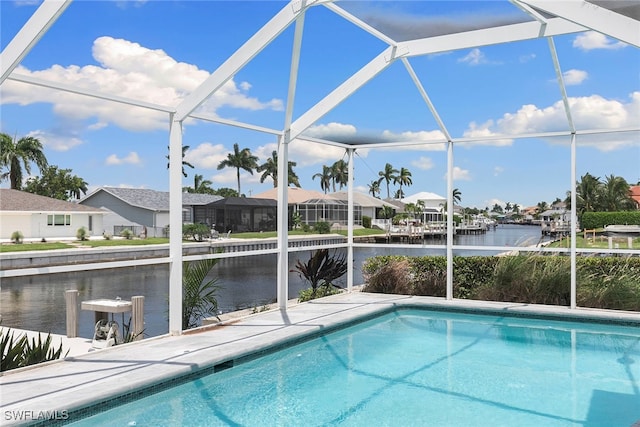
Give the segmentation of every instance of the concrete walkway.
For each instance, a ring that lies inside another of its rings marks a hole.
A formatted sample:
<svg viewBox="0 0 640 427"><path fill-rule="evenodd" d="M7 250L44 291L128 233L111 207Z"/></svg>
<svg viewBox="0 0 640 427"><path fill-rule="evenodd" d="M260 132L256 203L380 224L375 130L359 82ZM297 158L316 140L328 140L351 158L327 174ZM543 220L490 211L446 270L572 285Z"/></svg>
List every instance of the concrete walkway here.
<svg viewBox="0 0 640 427"><path fill-rule="evenodd" d="M640 325L640 315L633 313L578 309L573 310L563 307L497 303L463 300L447 301L440 298L418 297L353 292L333 296L293 306L285 312L278 310L264 312L233 320L221 325L204 327L179 336L163 336L70 357L65 359L9 372L0 377L2 425L18 425L30 420L43 421L42 414L57 414L61 417L78 417L73 411L164 381L189 374L301 337L308 334L321 332L352 321L363 316L368 316L399 306L419 306L478 311L489 310L494 313L542 314L560 318L577 317L586 319L615 320Z"/></svg>

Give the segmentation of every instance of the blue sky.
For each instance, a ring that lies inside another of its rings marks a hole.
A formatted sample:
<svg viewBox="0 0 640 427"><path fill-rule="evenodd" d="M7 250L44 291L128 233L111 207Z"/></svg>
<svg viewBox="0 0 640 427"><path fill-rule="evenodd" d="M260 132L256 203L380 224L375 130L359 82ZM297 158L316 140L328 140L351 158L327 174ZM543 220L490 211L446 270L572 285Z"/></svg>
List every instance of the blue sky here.
<svg viewBox="0 0 640 427"><path fill-rule="evenodd" d="M16 72L164 105L176 105L287 3L282 2L210 1L75 1L23 61ZM102 186L124 186L168 190L167 150L169 118L164 114L7 81L0 87L0 130L11 135L39 137L49 162L85 179L92 189ZM561 131L568 128L547 40L542 39L411 58L410 62L452 137ZM532 139L456 144L454 150L454 186L462 192L462 205L481 208L511 202L523 207L564 197L570 186L570 152L568 136L550 140ZM640 54L638 49L591 31L553 38L577 129L638 127L640 117ZM373 137L401 141L427 141L441 135L437 124L401 62L397 61L307 130L311 136ZM294 110L294 120L386 48L385 44L320 5L307 11ZM416 34L428 36L482 27L495 22L511 23L530 19L519 9L506 1L428 1L381 2L355 1L336 4L399 40ZM291 26L269 45L202 107L209 114L275 129L283 128L293 33ZM236 187L234 169L216 170L236 142L259 157L261 164L277 146L275 136L191 119L184 124L184 144L191 146L186 159L196 166L182 184L192 186L195 173L213 181L213 187ZM446 196L447 156L443 144L425 144L421 146L358 150L354 163L356 188L364 193L386 163L411 170L413 185L404 189L407 196L424 190ZM640 180L640 134L627 132L596 139L578 139L577 176L589 173L602 178L613 173L634 184ZM311 176L344 157L343 149L293 140L289 159L297 162L296 171L304 188L320 190L319 181ZM2 49L6 46L39 5L39 1L0 1ZM271 180L261 184L258 174L241 173L242 192L251 196L272 188Z"/></svg>

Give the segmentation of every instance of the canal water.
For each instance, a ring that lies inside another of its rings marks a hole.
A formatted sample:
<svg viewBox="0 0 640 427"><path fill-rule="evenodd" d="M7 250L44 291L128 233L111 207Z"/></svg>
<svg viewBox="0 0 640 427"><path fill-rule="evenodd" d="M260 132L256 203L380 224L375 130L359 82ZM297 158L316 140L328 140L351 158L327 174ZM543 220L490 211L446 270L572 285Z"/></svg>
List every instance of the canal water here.
<svg viewBox="0 0 640 427"><path fill-rule="evenodd" d="M66 290L78 289L80 301L105 298L129 300L133 296L141 295L145 297L145 336L157 336L168 332L168 286L169 270L167 265L157 265L93 271L67 273L3 279L0 288L0 310L2 326L62 334L66 334L64 294ZM226 312L255 307L258 311L267 305L274 306L276 295L277 256L272 254L220 260L210 274L210 279L215 277L220 288L218 296L219 310ZM521 246L534 245L540 241L540 228L536 226L502 225L483 235L457 236L454 243L458 245L493 246ZM354 255L354 284L362 284L361 265L370 256L396 254L419 255L445 255L445 249L427 249L419 244L407 249L400 249L384 247L368 248L356 248ZM79 311L79 336L89 338L93 337L93 312ZM294 272L289 272L289 298L296 298L300 290L307 288L308 284ZM298 260L307 261L311 252L289 253L289 268L293 269ZM477 252L456 250L453 255L492 255L497 252L485 251ZM128 316L115 315L114 319L120 323L128 321ZM430 245L445 244L441 239L425 242ZM341 285L346 285L344 277Z"/></svg>

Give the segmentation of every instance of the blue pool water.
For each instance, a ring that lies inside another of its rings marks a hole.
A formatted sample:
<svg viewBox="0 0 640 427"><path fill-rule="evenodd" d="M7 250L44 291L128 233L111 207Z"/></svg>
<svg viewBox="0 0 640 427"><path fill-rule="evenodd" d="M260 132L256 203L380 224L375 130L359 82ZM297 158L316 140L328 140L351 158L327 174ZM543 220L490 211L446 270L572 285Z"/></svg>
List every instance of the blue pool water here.
<svg viewBox="0 0 640 427"><path fill-rule="evenodd" d="M382 316L234 366L129 402L73 424L91 426L322 426L329 425L354 426L629 426L640 420L640 331L638 327L567 322L407 309L395 311Z"/></svg>

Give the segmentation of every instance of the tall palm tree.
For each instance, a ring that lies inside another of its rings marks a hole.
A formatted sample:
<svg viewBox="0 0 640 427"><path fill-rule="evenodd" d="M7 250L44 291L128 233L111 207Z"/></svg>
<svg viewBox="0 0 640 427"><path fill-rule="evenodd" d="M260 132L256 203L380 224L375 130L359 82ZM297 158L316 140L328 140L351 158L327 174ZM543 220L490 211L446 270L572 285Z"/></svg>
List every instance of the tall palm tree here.
<svg viewBox="0 0 640 427"><path fill-rule="evenodd" d="M323 164L323 169L322 173L317 173L312 176L313 181L317 176L320 180L320 185L325 194L327 193L331 186L332 178L332 168Z"/></svg>
<svg viewBox="0 0 640 427"><path fill-rule="evenodd" d="M412 185L411 172L407 168L401 167L400 171L399 171L397 176L393 178L395 184L399 184L399 189L398 191L399 197L396 197L399 199L404 197L404 193L402 189L403 184L404 185L408 186Z"/></svg>
<svg viewBox="0 0 640 427"><path fill-rule="evenodd" d="M348 184L348 163L341 159L337 161L332 165L331 170L332 179L333 185L333 190L335 193L336 189L335 187L337 183L340 189Z"/></svg>
<svg viewBox="0 0 640 427"><path fill-rule="evenodd" d="M3 132L0 136L0 169L7 167L8 171L1 174L0 179L10 178L10 189L21 189L23 177L23 167L27 174L31 174L31 163L34 162L40 171L44 170L49 165L43 151L44 149L42 144L37 138L31 137L23 137L18 140Z"/></svg>
<svg viewBox="0 0 640 427"><path fill-rule="evenodd" d="M374 197L376 197L379 195L380 191L380 181L376 180L374 180L369 184L369 188L368 192Z"/></svg>
<svg viewBox="0 0 640 427"><path fill-rule="evenodd" d="M278 179L278 158L277 151L274 150L271 157L267 159L264 163L258 166L256 170L258 172L263 172L259 183L263 183L267 178L272 177L274 189L277 187ZM300 188L299 178L292 168L298 165L296 162L290 161L288 163L288 183Z"/></svg>
<svg viewBox="0 0 640 427"><path fill-rule="evenodd" d="M190 163L185 160L184 160L186 153L190 147L190 146L186 145L188 146L182 146L182 173L184 177L188 176L186 172L185 171L185 166L186 166L192 169L195 167ZM169 164L170 156L168 155L164 157L166 157L168 161L167 165L167 169L171 168L170 167L170 162ZM170 150L170 146L167 146L168 150Z"/></svg>
<svg viewBox="0 0 640 427"><path fill-rule="evenodd" d="M396 175L399 171L393 167L390 163L386 163L384 170L379 172L379 182L385 181L387 190L387 198L390 198L389 183L395 180Z"/></svg>
<svg viewBox="0 0 640 427"><path fill-rule="evenodd" d="M242 169L253 175L253 170L258 168L258 163L257 165L258 158L250 153L250 149L247 148L239 149L239 144L234 143L234 153L228 153L227 159L221 161L216 169L220 170L226 167L231 167L236 169L237 183L238 194L242 196L240 182L240 170Z"/></svg>

